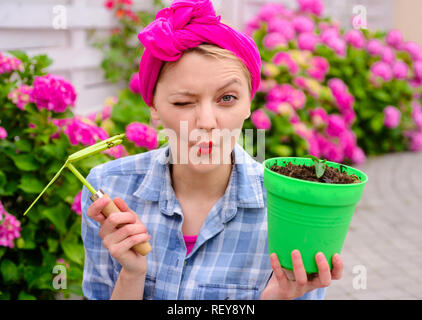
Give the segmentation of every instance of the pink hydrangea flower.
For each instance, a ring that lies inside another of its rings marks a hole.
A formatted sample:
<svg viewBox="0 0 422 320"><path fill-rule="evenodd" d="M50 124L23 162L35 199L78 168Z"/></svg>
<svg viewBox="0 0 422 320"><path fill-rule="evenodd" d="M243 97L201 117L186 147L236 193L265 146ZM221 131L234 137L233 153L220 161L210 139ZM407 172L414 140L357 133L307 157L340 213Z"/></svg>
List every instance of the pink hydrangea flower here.
<svg viewBox="0 0 422 320"><path fill-rule="evenodd" d="M371 39L373 40L369 40L367 44L367 49L370 55L375 56L376 56L380 55L384 47L382 43L379 39Z"/></svg>
<svg viewBox="0 0 422 320"><path fill-rule="evenodd" d="M312 133L309 137L305 138L305 139L308 144L308 153L315 156L319 158L321 154L320 151L320 149L317 138L315 136L315 131L312 131Z"/></svg>
<svg viewBox="0 0 422 320"><path fill-rule="evenodd" d="M327 124L328 120L328 115L325 109L321 107L316 107L318 108L312 109L309 112L312 122L315 127L321 127Z"/></svg>
<svg viewBox="0 0 422 320"><path fill-rule="evenodd" d="M409 70L408 65L404 62L400 60L398 60L394 62L392 66L393 77L396 79L402 80L407 79Z"/></svg>
<svg viewBox="0 0 422 320"><path fill-rule="evenodd" d="M353 108L354 101L354 97L348 92L348 88L347 87L341 79L337 78L333 78L328 81L328 86L330 89L336 101L339 108L342 112L343 113Z"/></svg>
<svg viewBox="0 0 422 320"><path fill-rule="evenodd" d="M395 54L393 49L389 47L384 47L381 52L381 60L386 63L389 64L391 64L395 59Z"/></svg>
<svg viewBox="0 0 422 320"><path fill-rule="evenodd" d="M81 210L81 195L82 191L80 191L75 197L72 204L71 208L77 215L81 215L82 211Z"/></svg>
<svg viewBox="0 0 422 320"><path fill-rule="evenodd" d="M312 32L314 31L315 25L314 21L308 17L303 15L299 15L295 17L294 17L292 21L292 24L294 29L297 33Z"/></svg>
<svg viewBox="0 0 422 320"><path fill-rule="evenodd" d="M247 22L245 26L244 32L248 35L252 37L253 33L260 28L260 18L257 16Z"/></svg>
<svg viewBox="0 0 422 320"><path fill-rule="evenodd" d="M400 30L390 30L387 35L386 38L386 43L391 46L398 50L400 50L402 46L403 42L403 36Z"/></svg>
<svg viewBox="0 0 422 320"><path fill-rule="evenodd" d="M347 129L343 131L343 132L339 137L339 142L343 149L344 156L347 158L351 159L353 158L354 150L356 146L356 137L352 130L348 129Z"/></svg>
<svg viewBox="0 0 422 320"><path fill-rule="evenodd" d="M347 43L356 48L361 49L365 47L366 43L365 37L364 37L363 33L359 30L354 30L354 29L347 32L344 38L345 39Z"/></svg>
<svg viewBox="0 0 422 320"><path fill-rule="evenodd" d="M6 130L6 129L1 126L0 127L0 139L5 139L8 135L7 131Z"/></svg>
<svg viewBox="0 0 422 320"><path fill-rule="evenodd" d="M106 150L103 152L115 158L116 159L127 156L129 154L123 145L118 145L116 146Z"/></svg>
<svg viewBox="0 0 422 320"><path fill-rule="evenodd" d="M412 114L411 112L412 119L417 126L420 132L421 130L422 132L422 108L418 102L414 101L413 103L412 101Z"/></svg>
<svg viewBox="0 0 422 320"><path fill-rule="evenodd" d="M14 90L11 91L8 95L8 97L19 109L24 110L25 105L33 101L31 99L32 90L34 90L29 86L24 84Z"/></svg>
<svg viewBox="0 0 422 320"><path fill-rule="evenodd" d="M69 140L72 145L77 145L80 143L86 146L93 145L99 140L103 140L109 138L108 134L105 130L98 126L90 120L86 118L75 117L68 123L64 132L68 136Z"/></svg>
<svg viewBox="0 0 422 320"><path fill-rule="evenodd" d="M140 82L139 78L139 74L140 73L136 72L131 76L129 83L129 88L133 93L137 94L141 94Z"/></svg>
<svg viewBox="0 0 422 320"><path fill-rule="evenodd" d="M267 49L271 50L279 46L283 47L287 46L288 42L285 37L281 34L277 32L273 32L265 35L263 39L263 46Z"/></svg>
<svg viewBox="0 0 422 320"><path fill-rule="evenodd" d="M393 76L391 68L387 63L380 61L378 61L372 65L370 69L372 74L375 78L379 77L383 79L383 80L387 82L391 80L392 80Z"/></svg>
<svg viewBox="0 0 422 320"><path fill-rule="evenodd" d="M14 245L13 240L20 237L21 225L20 221L16 217L6 211L0 201L0 246L8 247L13 249Z"/></svg>
<svg viewBox="0 0 422 320"><path fill-rule="evenodd" d="M269 130L271 127L271 121L269 117L265 112L264 110L260 109L253 111L251 115L251 121L254 126L258 129L260 129Z"/></svg>
<svg viewBox="0 0 422 320"><path fill-rule="evenodd" d="M414 63L414 73L416 78L418 79L422 79L422 61L417 61L415 62Z"/></svg>
<svg viewBox="0 0 422 320"><path fill-rule="evenodd" d="M271 19L269 23L268 24L268 33L272 33L274 32L279 33L288 41L293 39L296 35L295 30L291 22L285 19L276 17L276 18Z"/></svg>
<svg viewBox="0 0 422 320"><path fill-rule="evenodd" d="M274 3L268 3L270 4L266 4L261 7L257 16L260 20L268 22L275 17L285 15L285 14L287 10L282 4Z"/></svg>
<svg viewBox="0 0 422 320"><path fill-rule="evenodd" d="M402 47L402 49L409 53L413 60L422 60L422 50L418 43L411 41L407 41L409 42L404 43Z"/></svg>
<svg viewBox="0 0 422 320"><path fill-rule="evenodd" d="M324 58L322 57L316 56L311 59L310 63L310 67L308 70L308 75L322 82L325 78L326 73L329 71L329 65L328 61Z"/></svg>
<svg viewBox="0 0 422 320"><path fill-rule="evenodd" d="M37 106L40 111L43 108L57 112L64 112L68 106L75 106L76 93L72 84L63 78L56 75L48 74L49 75L35 77L33 84L33 89L31 94L31 98Z"/></svg>
<svg viewBox="0 0 422 320"><path fill-rule="evenodd" d="M290 73L294 75L295 74L299 71L299 68L297 64L296 63L287 52L278 52L273 58L273 63L276 65L283 65L287 67Z"/></svg>
<svg viewBox="0 0 422 320"><path fill-rule="evenodd" d="M356 146L355 147L353 151L353 157L352 155L351 160L354 164L358 165L363 164L366 160L366 156L364 152L360 147Z"/></svg>
<svg viewBox="0 0 422 320"><path fill-rule="evenodd" d="M0 53L0 74L7 73L18 70L22 72L24 69L22 62L18 59L14 57L10 57L4 56Z"/></svg>
<svg viewBox="0 0 422 320"><path fill-rule="evenodd" d="M272 88L268 93L266 98L269 102L273 101L278 103L287 101L290 94L294 89L291 85L287 84L283 84L281 85L277 85Z"/></svg>
<svg viewBox="0 0 422 320"><path fill-rule="evenodd" d="M388 106L384 108L384 125L388 128L392 129L398 126L400 122L401 114L401 113L396 107L392 106Z"/></svg>
<svg viewBox="0 0 422 320"><path fill-rule="evenodd" d="M408 137L410 140L410 150L414 152L417 152L422 150L422 131L412 131L408 132L405 132L404 135Z"/></svg>
<svg viewBox="0 0 422 320"><path fill-rule="evenodd" d="M306 50L313 51L315 50L315 46L319 43L319 37L317 36L312 32L304 32L299 35L297 40L299 49L302 50Z"/></svg>
<svg viewBox="0 0 422 320"><path fill-rule="evenodd" d="M332 114L328 116L328 126L327 124L326 132L329 136L334 137L339 137L346 129L346 124L344 120L340 115Z"/></svg>
<svg viewBox="0 0 422 320"><path fill-rule="evenodd" d="M306 100L306 95L300 90L296 90L296 89L291 91L289 96L287 100L294 108L296 110L301 109L305 106Z"/></svg>
<svg viewBox="0 0 422 320"><path fill-rule="evenodd" d="M317 16L321 16L324 8L323 3L321 0L297 0L297 2L299 6L299 10L302 12L306 12L314 14Z"/></svg>
<svg viewBox="0 0 422 320"><path fill-rule="evenodd" d="M158 145L157 132L152 128L142 123L137 122L133 122L126 127L126 136L128 140L134 142L137 146L146 148L149 150L155 149Z"/></svg>
<svg viewBox="0 0 422 320"><path fill-rule="evenodd" d="M356 119L356 115L355 111L351 108L349 109L345 109L341 110L342 115L345 122L347 126L351 126ZM351 95L352 100L353 100L351 104L353 105L354 98Z"/></svg>
<svg viewBox="0 0 422 320"><path fill-rule="evenodd" d="M344 155L343 150L340 146L333 142L329 141L329 142L325 149L323 154L325 158L329 160L334 162L341 163L344 159Z"/></svg>
<svg viewBox="0 0 422 320"><path fill-rule="evenodd" d="M346 43L340 36L339 32L337 28L330 27L323 31L320 38L322 42L332 49L335 53L339 55L344 57L346 53L346 49L347 47Z"/></svg>

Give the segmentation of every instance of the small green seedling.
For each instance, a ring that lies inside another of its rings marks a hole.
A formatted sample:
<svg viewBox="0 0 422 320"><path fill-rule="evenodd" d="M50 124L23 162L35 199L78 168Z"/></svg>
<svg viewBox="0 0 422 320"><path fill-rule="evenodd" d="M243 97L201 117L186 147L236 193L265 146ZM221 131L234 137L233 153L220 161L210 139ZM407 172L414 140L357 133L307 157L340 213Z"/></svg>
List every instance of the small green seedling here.
<svg viewBox="0 0 422 320"><path fill-rule="evenodd" d="M327 167L326 163L325 165L326 159L323 160L316 157L312 155L305 155L304 158L310 158L314 161L315 169L316 174L317 178L321 178L324 174L325 171Z"/></svg>

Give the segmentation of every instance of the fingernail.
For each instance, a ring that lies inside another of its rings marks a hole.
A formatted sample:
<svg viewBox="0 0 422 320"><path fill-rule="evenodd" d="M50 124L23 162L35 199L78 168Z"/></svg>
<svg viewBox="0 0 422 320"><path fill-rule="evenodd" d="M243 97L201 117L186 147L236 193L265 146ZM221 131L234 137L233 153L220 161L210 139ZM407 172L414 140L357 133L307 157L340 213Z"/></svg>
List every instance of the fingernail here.
<svg viewBox="0 0 422 320"><path fill-rule="evenodd" d="M318 252L317 255L317 257L318 261L322 262L324 258L324 254L322 252Z"/></svg>

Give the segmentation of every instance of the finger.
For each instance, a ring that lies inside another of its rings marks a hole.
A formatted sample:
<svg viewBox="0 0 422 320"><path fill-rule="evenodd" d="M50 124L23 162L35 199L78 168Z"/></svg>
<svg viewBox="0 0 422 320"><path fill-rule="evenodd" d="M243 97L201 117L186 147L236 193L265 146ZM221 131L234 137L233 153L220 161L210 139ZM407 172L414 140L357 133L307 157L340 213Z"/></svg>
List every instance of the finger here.
<svg viewBox="0 0 422 320"><path fill-rule="evenodd" d="M118 228L116 227L123 227L123 225L128 224L135 224L136 222L136 217L130 212L112 212L104 222L100 230L100 237L104 238L107 235L113 232Z"/></svg>
<svg viewBox="0 0 422 320"><path fill-rule="evenodd" d="M295 277L297 285L301 286L302 287L306 286L307 282L307 276L299 250L293 250L291 254L293 266L293 270Z"/></svg>
<svg viewBox="0 0 422 320"><path fill-rule="evenodd" d="M110 233L106 235L103 239L103 243L106 248L110 248L113 245L123 241L124 240L129 237L139 234L144 234L142 233L148 234L147 231L146 227L140 224L126 224L125 226Z"/></svg>
<svg viewBox="0 0 422 320"><path fill-rule="evenodd" d="M98 222L101 224L106 220L106 217L101 213L104 208L106 207L110 200L111 199L105 198L107 197L103 197L96 200L88 207L87 212L88 217L89 217Z"/></svg>
<svg viewBox="0 0 422 320"><path fill-rule="evenodd" d="M128 206L124 200L119 197L115 197L113 201L118 208L122 211L130 212L136 216L138 221L141 222L136 212L135 212Z"/></svg>
<svg viewBox="0 0 422 320"><path fill-rule="evenodd" d="M342 260L339 254L334 254L332 260L333 268L331 272L332 278L334 280L338 280L342 278L343 268L344 268Z"/></svg>
<svg viewBox="0 0 422 320"><path fill-rule="evenodd" d="M318 252L315 257L318 268L318 276L320 283L320 287L327 287L330 285L331 281L331 274L328 262L322 252Z"/></svg>
<svg viewBox="0 0 422 320"><path fill-rule="evenodd" d="M108 250L113 257L117 259L120 257L134 246L140 243L142 243L150 240L150 236L146 233L143 233L139 234L133 235L120 242L110 246Z"/></svg>
<svg viewBox="0 0 422 320"><path fill-rule="evenodd" d="M275 276L280 287L286 288L289 286L289 282L284 272L283 271L277 256L274 252L270 255L270 259L273 271L274 276Z"/></svg>

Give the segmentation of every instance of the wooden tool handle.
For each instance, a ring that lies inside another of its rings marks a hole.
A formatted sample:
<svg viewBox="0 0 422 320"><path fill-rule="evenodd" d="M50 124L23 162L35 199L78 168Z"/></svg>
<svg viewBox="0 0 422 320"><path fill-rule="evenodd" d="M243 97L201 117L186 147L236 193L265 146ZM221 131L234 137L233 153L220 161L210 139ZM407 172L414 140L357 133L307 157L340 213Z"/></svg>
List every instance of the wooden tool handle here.
<svg viewBox="0 0 422 320"><path fill-rule="evenodd" d="M105 208L103 208L102 212L106 218L107 217L112 213L115 212L121 212L121 210L117 207L113 201L108 195L108 194L102 192L101 188L96 194L90 198L94 201L100 197L107 197L111 200L110 201ZM149 242L144 242L136 245L131 248L131 249L144 256L146 256L152 249L152 248ZM127 224L122 224L117 226L117 228L120 228Z"/></svg>

